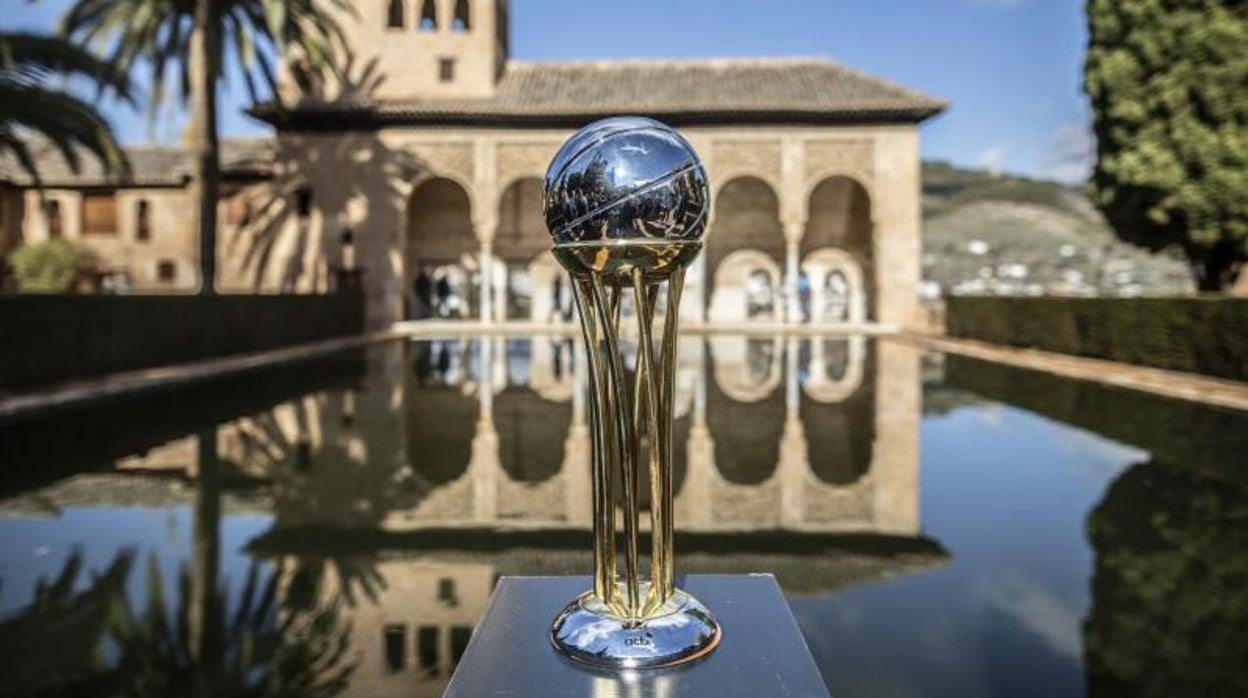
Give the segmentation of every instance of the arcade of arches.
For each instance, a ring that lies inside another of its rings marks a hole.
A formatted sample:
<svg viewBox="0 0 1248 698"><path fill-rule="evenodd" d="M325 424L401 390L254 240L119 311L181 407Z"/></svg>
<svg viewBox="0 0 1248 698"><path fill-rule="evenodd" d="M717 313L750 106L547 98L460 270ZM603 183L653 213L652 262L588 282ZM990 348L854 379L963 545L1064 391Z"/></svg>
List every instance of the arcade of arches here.
<svg viewBox="0 0 1248 698"><path fill-rule="evenodd" d="M809 193L806 220L796 241L785 234L779 194L766 180L745 174L718 185L714 198L714 210L703 261L692 272L688 283L697 319L725 322L766 320L821 324L860 324L876 320L872 204L866 188L853 178L838 175L821 179ZM521 177L508 184L499 198L497 224L486 264L473 231L471 204L466 190L449 178L432 178L415 187L410 199L405 243L406 281L405 318L481 318L486 312L493 321L569 322L574 316L566 277L549 252L549 239L541 213L542 182L536 177Z"/></svg>
<svg viewBox="0 0 1248 698"><path fill-rule="evenodd" d="M899 329L921 325L918 297L920 258L917 135L911 126L682 129L705 162L713 191L706 250L689 272L683 308L686 325L759 323L870 324ZM363 269L369 324L381 328L397 320L435 318L548 323L575 321L567 280L548 251L549 239L541 213L541 177L567 131L482 131L435 134L397 129L386 132L382 151L365 164L387 176L387 189L398 195L371 194L349 162L334 171L309 166L305 173L317 206L346 201L338 210L319 210L314 220L332 249L335 222L354 231L354 257ZM330 147L330 135L302 134L290 147L309 152ZM415 163L415 167L391 167L377 157Z"/></svg>

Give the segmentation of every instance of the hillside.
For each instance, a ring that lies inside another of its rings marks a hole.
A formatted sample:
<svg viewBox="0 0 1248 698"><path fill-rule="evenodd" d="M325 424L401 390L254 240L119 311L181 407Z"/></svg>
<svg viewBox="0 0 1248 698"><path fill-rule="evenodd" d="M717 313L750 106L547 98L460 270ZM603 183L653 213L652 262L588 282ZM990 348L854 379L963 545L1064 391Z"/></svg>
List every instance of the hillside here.
<svg viewBox="0 0 1248 698"><path fill-rule="evenodd" d="M1175 255L1154 254L1118 241L1099 213L1080 192L1057 183L959 168L944 162L924 162L923 169L924 247L923 268L927 295L990 293L1005 294L1148 295L1189 291L1193 288L1185 262Z"/></svg>

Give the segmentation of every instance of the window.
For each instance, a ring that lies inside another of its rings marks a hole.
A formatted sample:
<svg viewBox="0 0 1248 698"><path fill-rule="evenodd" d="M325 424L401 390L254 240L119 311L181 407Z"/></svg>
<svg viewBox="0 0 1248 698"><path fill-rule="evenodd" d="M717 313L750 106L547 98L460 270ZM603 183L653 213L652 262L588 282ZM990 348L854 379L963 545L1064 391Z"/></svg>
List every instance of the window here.
<svg viewBox="0 0 1248 698"><path fill-rule="evenodd" d="M56 238L61 236L63 232L63 222L61 214L60 201L55 199L48 199L44 204L44 218L49 237Z"/></svg>
<svg viewBox="0 0 1248 698"><path fill-rule="evenodd" d="M149 201L142 199L136 203L135 218L135 239L139 241L149 241L151 236L150 225Z"/></svg>
<svg viewBox="0 0 1248 698"><path fill-rule="evenodd" d="M402 29L404 25L404 9L403 0L389 0L387 12L387 28L394 29Z"/></svg>
<svg viewBox="0 0 1248 698"><path fill-rule="evenodd" d="M436 9L434 0L423 0L422 8L418 28L421 31L436 31L437 27Z"/></svg>
<svg viewBox="0 0 1248 698"><path fill-rule="evenodd" d="M457 664L460 660L465 652L471 638L472 632L472 627L457 625L451 627L450 632L451 653L452 661Z"/></svg>
<svg viewBox="0 0 1248 698"><path fill-rule="evenodd" d="M437 668L439 653L438 643L439 631L436 626L422 625L416 630L416 641L417 659L420 667L428 669Z"/></svg>
<svg viewBox="0 0 1248 698"><path fill-rule="evenodd" d="M175 281L176 277L176 264L171 260L164 259L157 262L156 276L158 281L164 283L171 283Z"/></svg>
<svg viewBox="0 0 1248 698"><path fill-rule="evenodd" d="M456 32L467 32L470 28L470 20L467 0L457 0L452 25L452 30Z"/></svg>
<svg viewBox="0 0 1248 698"><path fill-rule="evenodd" d="M453 80L454 76L455 60L450 58L443 58L439 60L439 78L440 82L449 82Z"/></svg>
<svg viewBox="0 0 1248 698"><path fill-rule="evenodd" d="M82 197L82 234L116 234L117 228L116 198L113 192L105 193L84 193Z"/></svg>
<svg viewBox="0 0 1248 698"><path fill-rule="evenodd" d="M397 673L405 668L407 652L406 643L407 637L405 624L388 624L384 629L385 660L387 671L391 673Z"/></svg>
<svg viewBox="0 0 1248 698"><path fill-rule="evenodd" d="M455 580L453 578L445 577L439 579L437 597L440 602L449 607L458 607L459 601L456 590Z"/></svg>
<svg viewBox="0 0 1248 698"><path fill-rule="evenodd" d="M297 217L301 219L306 219L311 215L312 203L312 189L308 187L301 187L295 191Z"/></svg>

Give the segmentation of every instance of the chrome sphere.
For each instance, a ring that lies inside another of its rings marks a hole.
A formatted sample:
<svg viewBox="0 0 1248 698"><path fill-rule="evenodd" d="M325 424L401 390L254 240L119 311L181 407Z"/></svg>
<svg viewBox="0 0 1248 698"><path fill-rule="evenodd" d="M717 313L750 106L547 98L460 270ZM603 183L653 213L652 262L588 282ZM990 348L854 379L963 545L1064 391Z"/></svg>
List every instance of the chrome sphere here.
<svg viewBox="0 0 1248 698"><path fill-rule="evenodd" d="M543 206L547 225L556 247L626 242L691 242L700 240L704 232L710 201L707 174L692 146L674 129L653 119L638 117L612 117L588 125L569 138L551 162L544 181Z"/></svg>

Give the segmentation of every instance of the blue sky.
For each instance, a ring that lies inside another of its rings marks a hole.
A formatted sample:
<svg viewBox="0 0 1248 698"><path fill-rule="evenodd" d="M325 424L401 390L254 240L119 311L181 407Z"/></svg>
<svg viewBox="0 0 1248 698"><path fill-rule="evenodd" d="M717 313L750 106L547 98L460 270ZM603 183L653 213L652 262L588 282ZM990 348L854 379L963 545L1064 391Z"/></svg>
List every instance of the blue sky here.
<svg viewBox="0 0 1248 698"><path fill-rule="evenodd" d="M512 0L512 53L517 59L538 60L639 57L824 56L854 68L878 75L948 100L951 109L923 126L923 157L1074 182L1086 174L1090 144L1087 107L1079 85L1086 34L1081 0L632 0L628 2L587 2L583 0ZM110 104L107 109L124 142L175 141L180 137L181 117L171 109L153 124L144 114ZM8 27L51 30L67 0L2 0ZM225 135L261 135L266 129L240 113L245 98L240 87L222 96Z"/></svg>

